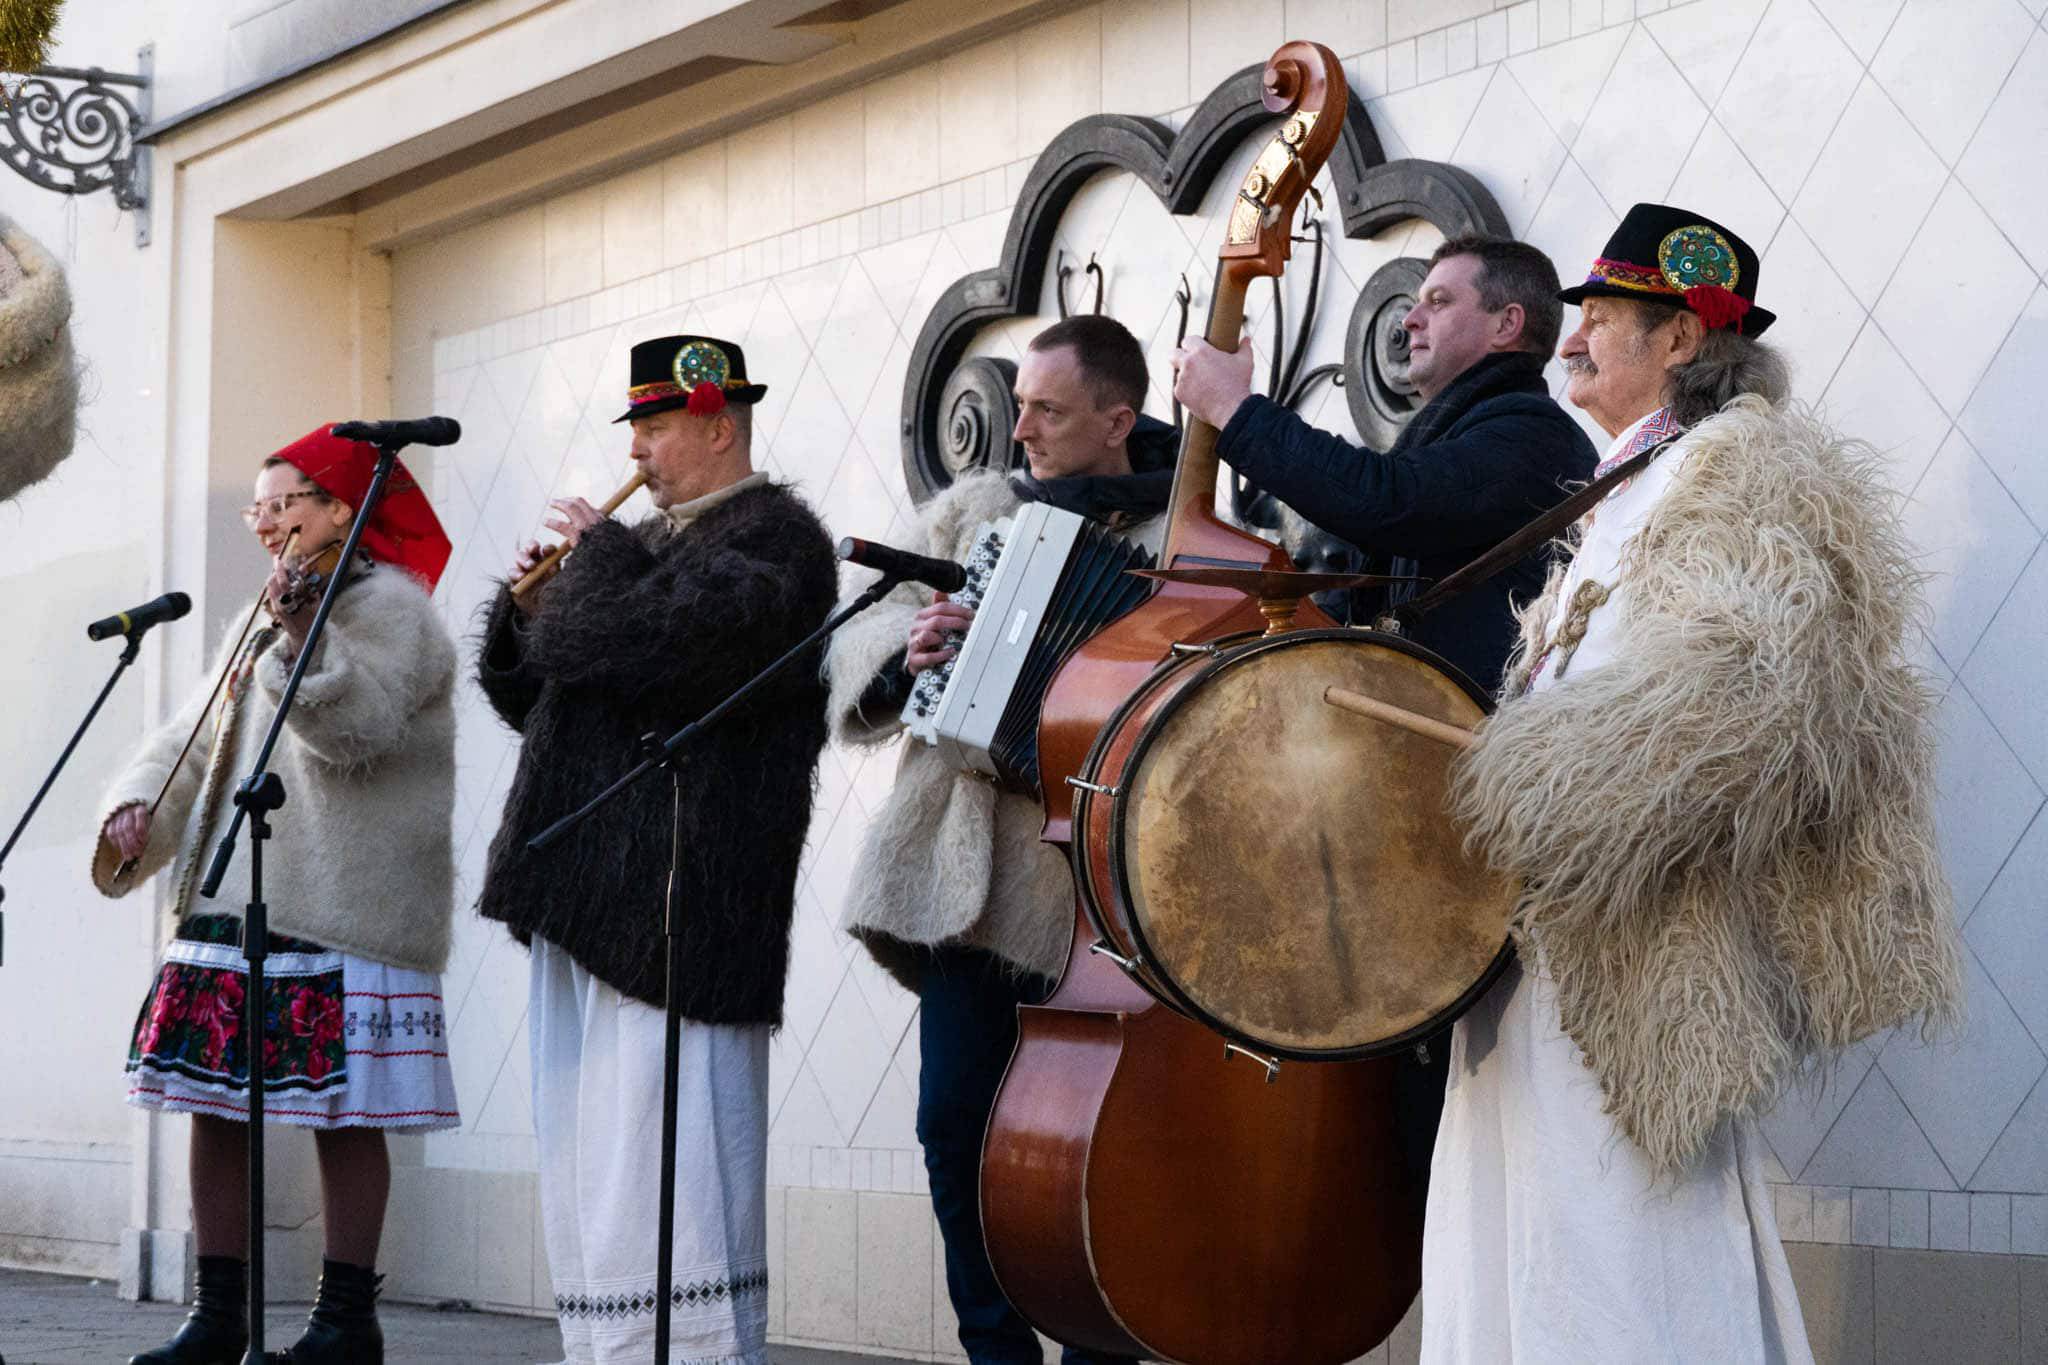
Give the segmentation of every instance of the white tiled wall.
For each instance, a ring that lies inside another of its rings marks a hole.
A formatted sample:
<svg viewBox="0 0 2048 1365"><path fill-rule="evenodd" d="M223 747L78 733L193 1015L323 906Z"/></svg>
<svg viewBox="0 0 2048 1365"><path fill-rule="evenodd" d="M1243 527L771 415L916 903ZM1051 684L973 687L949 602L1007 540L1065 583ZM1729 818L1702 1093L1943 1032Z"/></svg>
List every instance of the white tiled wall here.
<svg viewBox="0 0 2048 1365"><path fill-rule="evenodd" d="M400 256L394 274L398 390L464 422L463 452L436 468L436 498L458 547L441 593L451 624L464 626L551 493L606 494L627 472L616 413L632 341L683 329L735 338L770 391L756 425L760 462L801 486L837 532L889 539L909 520L896 434L909 347L938 293L965 271L995 264L1013 199L1037 148L1073 118L1104 110L1180 116L1216 82L1288 37L1315 36L1337 47L1390 155L1443 158L1478 174L1522 234L1575 274L1635 199L1675 199L1730 223L1763 252L1762 290L1805 397L1884 449L1933 581L1926 661L1944 689L1941 830L1970 949L1968 1032L1931 1050L1906 1037L1869 1040L1769 1120L1786 1238L1874 1246L2048 1253L2048 820L2048 721L2032 671L2048 659L2048 477L2034 435L2048 416L2048 228L2038 149L2048 135L2048 43L2037 0L1636 0L1290 1L1250 11L1193 0L1144 0L1079 10ZM774 1329L783 1338L944 1357L955 1346L913 1125L918 1056L913 1002L833 927L864 824L891 783L892 756L828 752L799 897L785 1027L773 1043ZM428 1140L417 1180L449 1167L501 1174L530 1212L524 955L495 928L464 920L448 975L465 1129ZM1175 221L1126 177L1100 177L1077 200L1060 231L1070 261L1096 254L1108 271L1108 308L1140 334L1154 360L1157 411L1184 269L1202 311L1214 244L1208 216ZM514 750L465 682L459 756L460 879L473 895ZM1381 261L1431 245L1429 230L1400 229L1375 242L1337 245L1312 360L1335 356L1355 290ZM547 1301L535 1236L480 1212L467 1226L493 1299ZM1013 354L1037 319L988 331L983 348ZM1347 431L1342 397L1323 396L1311 416ZM1264 345L1266 291L1254 293L1253 335Z"/></svg>

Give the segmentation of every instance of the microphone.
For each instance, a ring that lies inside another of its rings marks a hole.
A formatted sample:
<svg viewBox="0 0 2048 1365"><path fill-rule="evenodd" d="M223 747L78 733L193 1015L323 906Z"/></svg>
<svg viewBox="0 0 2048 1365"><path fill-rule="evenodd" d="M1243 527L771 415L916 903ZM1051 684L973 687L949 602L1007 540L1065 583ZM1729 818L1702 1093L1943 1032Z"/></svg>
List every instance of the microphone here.
<svg viewBox="0 0 2048 1365"><path fill-rule="evenodd" d="M460 424L453 419L437 416L407 420L357 421L338 423L331 427L330 434L341 439L365 441L388 449L408 445L445 446L458 442L461 432Z"/></svg>
<svg viewBox="0 0 2048 1365"><path fill-rule="evenodd" d="M838 542L837 555L840 559L874 569L890 578L920 582L943 592L954 592L965 586L967 579L966 569L960 563L920 555L878 543L847 537Z"/></svg>
<svg viewBox="0 0 2048 1365"><path fill-rule="evenodd" d="M90 639L96 642L117 635L139 637L154 625L184 617L191 610L191 601L187 593L170 592L139 606L89 624L86 630Z"/></svg>

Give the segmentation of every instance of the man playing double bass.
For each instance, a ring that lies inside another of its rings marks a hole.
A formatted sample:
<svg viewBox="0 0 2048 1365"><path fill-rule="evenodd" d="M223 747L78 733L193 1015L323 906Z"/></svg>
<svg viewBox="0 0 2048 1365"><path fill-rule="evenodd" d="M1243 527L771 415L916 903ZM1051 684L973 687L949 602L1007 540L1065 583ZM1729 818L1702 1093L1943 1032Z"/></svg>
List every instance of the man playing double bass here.
<svg viewBox="0 0 2048 1365"><path fill-rule="evenodd" d="M642 756L642 735L670 733L709 709L815 629L832 605L837 568L823 525L792 492L752 469L751 412L766 386L749 383L740 347L711 337L673 336L634 346L627 413L634 457L658 511L629 528L578 499L557 500L552 525L575 549L537 596L500 591L487 624L477 675L489 702L524 741L498 833L491 847L479 911L504 923L532 952L529 1016L543 1233L568 1361L645 1361L654 1343L664 1044L665 897L673 883L685 966L675 984L681 1031L672 1343L678 1358L764 1362L767 1297L765 1183L769 1033L781 1016L794 892L826 724L816 665L794 667L681 749L679 797L665 777L635 784L543 854L526 841L589 799ZM530 544L511 568L516 582L541 558Z"/></svg>

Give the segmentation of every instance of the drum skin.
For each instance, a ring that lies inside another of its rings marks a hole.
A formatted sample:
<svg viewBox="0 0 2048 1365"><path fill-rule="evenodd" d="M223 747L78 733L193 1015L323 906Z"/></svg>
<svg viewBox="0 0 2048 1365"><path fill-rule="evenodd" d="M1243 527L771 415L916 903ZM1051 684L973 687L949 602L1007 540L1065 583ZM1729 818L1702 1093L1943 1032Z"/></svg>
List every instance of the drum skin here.
<svg viewBox="0 0 2048 1365"><path fill-rule="evenodd" d="M1086 779L1115 793L1083 793L1077 808L1076 871L1092 920L1146 990L1213 1028L1262 1051L1295 1058L1334 1059L1388 1054L1446 1025L1486 988L1505 965L1515 886L1467 855L1446 810L1452 747L1329 705L1323 690L1339 686L1469 729L1489 710L1484 695L1447 662L1398 637L1358 630L1305 630L1169 661L1105 727L1083 772Z"/></svg>

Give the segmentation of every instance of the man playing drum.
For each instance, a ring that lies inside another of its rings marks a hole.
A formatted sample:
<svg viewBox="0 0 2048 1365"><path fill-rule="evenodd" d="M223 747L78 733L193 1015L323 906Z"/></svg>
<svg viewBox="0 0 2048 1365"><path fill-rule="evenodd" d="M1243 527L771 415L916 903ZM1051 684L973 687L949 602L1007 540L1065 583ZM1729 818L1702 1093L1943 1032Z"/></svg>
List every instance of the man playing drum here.
<svg viewBox="0 0 2048 1365"><path fill-rule="evenodd" d="M1523 962L1457 1023L1424 1240L1424 1361L1811 1361L1754 1126L1804 1064L1895 1025L1949 1021L1960 1006L1959 950L1932 827L1931 694L1901 652L1919 604L1918 578L1875 454L1789 404L1786 365L1757 338L1774 319L1756 304L1758 258L1735 233L1691 211L1640 203L1628 212L1585 282L1560 296L1581 308L1580 326L1563 344L1571 398L1614 437L1602 471L1642 458L1579 523L1576 555L1521 616L1522 638L1498 712L1481 726L1457 777L1456 812L1494 866L1522 881L1517 934Z"/></svg>
<svg viewBox="0 0 2048 1365"><path fill-rule="evenodd" d="M1224 353L1193 337L1176 352L1176 392L1189 412L1219 428L1218 455L1309 520L1375 557L1392 556L1392 574L1441 579L1565 497L1570 484L1588 479L1596 462L1593 447L1576 422L1549 396L1542 370L1562 324L1556 270L1543 252L1522 242L1468 235L1442 243L1403 325L1410 342L1409 377L1425 403L1384 454L1315 428L1270 398L1252 394L1253 348ZM1550 558L1540 550L1417 620L1407 635L1462 670L1487 693L1496 691L1515 636L1514 608L1540 591ZM1416 1173L1426 1172L1444 1080L1445 1051L1439 1036L1401 1072L1404 1146ZM1390 608L1413 596L1419 584L1393 586L1382 605Z"/></svg>
<svg viewBox="0 0 2048 1365"><path fill-rule="evenodd" d="M917 1127L945 1249L948 1286L963 1348L977 1365L1040 1361L1036 1334L1004 1297L991 1270L980 1223L980 1143L1017 1035L1017 1005L1043 999L1067 954L1075 915L1072 879L1060 852L1038 840L1044 816L1038 801L949 766L938 749L911 742L904 749L895 787L870 827L844 912L844 924L897 979L919 995L921 1052ZM1020 416L1013 436L1024 446L1029 475L981 471L963 477L925 505L906 546L920 553L958 560L971 550L979 523L1011 514L1023 501L1047 502L1158 546L1176 451L1173 428L1139 414L1149 385L1144 355L1135 338L1113 318L1077 315L1035 336L1014 381ZM835 635L829 657L834 733L849 744L876 745L897 738L912 676L953 656L946 634L967 629L972 611L907 585ZM1102 1358L1070 1347L1068 1365Z"/></svg>

